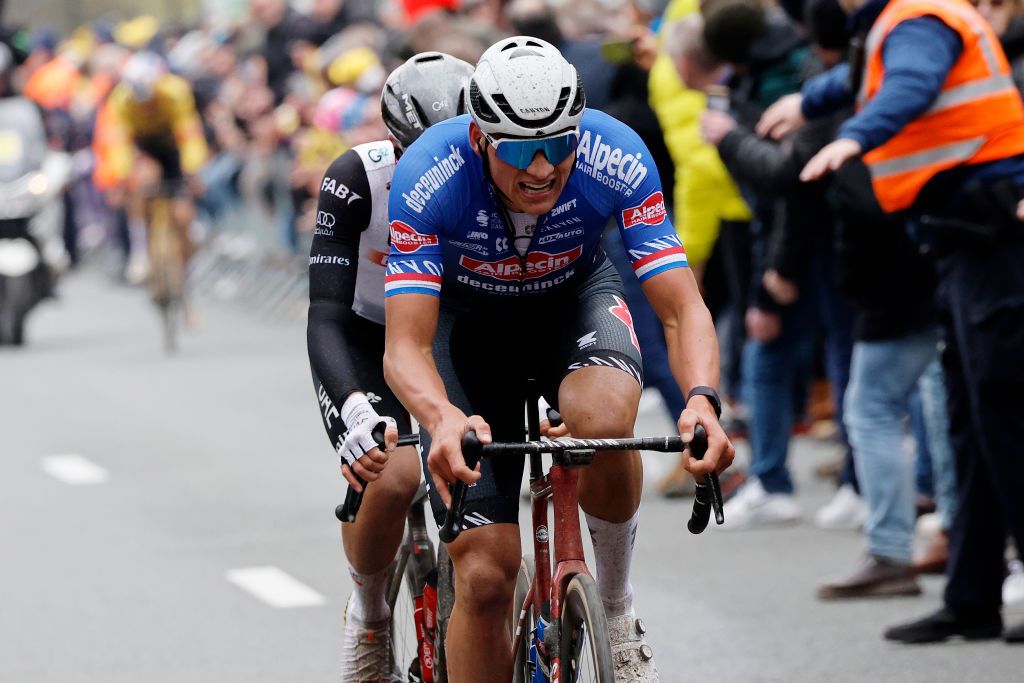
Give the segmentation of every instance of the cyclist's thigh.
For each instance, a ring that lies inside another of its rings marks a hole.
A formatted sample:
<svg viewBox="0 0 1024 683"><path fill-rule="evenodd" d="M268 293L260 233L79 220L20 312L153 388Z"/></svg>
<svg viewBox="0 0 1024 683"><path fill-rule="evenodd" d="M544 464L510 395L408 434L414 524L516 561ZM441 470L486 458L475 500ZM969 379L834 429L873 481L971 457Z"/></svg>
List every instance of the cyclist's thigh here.
<svg viewBox="0 0 1024 683"><path fill-rule="evenodd" d="M492 316L486 320L442 306L434 348L435 363L444 383L449 400L467 415L479 414L490 424L494 441L522 441L524 434L523 406L525 370L522 366L522 354L516 355L515 344L511 341L514 323ZM481 479L467 491L465 525L467 530L496 523L518 523L519 497L524 461L523 456L503 456L496 459L484 458L481 464ZM446 510L425 464L429 449L429 439L423 439L422 455L434 516L440 526Z"/></svg>
<svg viewBox="0 0 1024 683"><path fill-rule="evenodd" d="M610 264L606 263L589 276L572 294L550 310L550 317L559 324L546 335L547 342L543 349L537 349L539 356L537 362L544 370L542 382L545 398L557 409L558 403L558 391L563 381L573 373L584 368L598 367L626 375L641 389L643 384L642 359L630 312L626 304L620 279Z"/></svg>

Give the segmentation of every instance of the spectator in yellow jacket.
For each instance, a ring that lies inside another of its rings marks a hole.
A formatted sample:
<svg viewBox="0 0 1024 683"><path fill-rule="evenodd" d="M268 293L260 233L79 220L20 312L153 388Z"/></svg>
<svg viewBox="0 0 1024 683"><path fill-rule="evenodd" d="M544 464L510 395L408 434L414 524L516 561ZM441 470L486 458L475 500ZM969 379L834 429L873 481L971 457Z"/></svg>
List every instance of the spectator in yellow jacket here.
<svg viewBox="0 0 1024 683"><path fill-rule="evenodd" d="M649 80L650 103L660 121L668 148L676 168L676 176L673 196L676 218L675 223L686 245L688 260L699 281L716 241L721 220L749 221L750 213L719 157L715 147L703 143L699 131L699 115L707 107L704 92L689 88L683 83L670 52L681 56L687 47L678 40L684 36L675 33L678 21L699 13L699 0L671 0L663 15L660 38L668 51L662 50L651 69Z"/></svg>

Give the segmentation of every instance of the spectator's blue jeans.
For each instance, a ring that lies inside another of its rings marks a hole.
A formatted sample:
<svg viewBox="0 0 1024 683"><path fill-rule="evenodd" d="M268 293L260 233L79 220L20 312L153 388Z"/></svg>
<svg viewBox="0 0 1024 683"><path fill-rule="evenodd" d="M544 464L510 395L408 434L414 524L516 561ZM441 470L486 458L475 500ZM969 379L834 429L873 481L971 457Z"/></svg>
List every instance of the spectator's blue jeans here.
<svg viewBox="0 0 1024 683"><path fill-rule="evenodd" d="M748 429L752 454L750 474L758 479L768 493L792 493L794 488L786 463L792 426L800 410L795 399L798 387L805 385L809 377L814 341L812 302L802 297L781 312L781 333L776 339L766 342L748 339L744 347L742 364L744 398L749 411Z"/></svg>
<svg viewBox="0 0 1024 683"><path fill-rule="evenodd" d="M845 418L848 436L856 454L855 464L861 490L869 508L869 516L865 527L870 552L874 555L908 565L912 558L911 544L915 521L913 474L913 462L903 445L905 419L908 414L910 397L926 369L937 361L938 331L930 330L891 340L858 342L854 345L850 380L845 399Z"/></svg>
<svg viewBox="0 0 1024 683"><path fill-rule="evenodd" d="M781 311L781 336L770 342L747 341L743 353L743 376L744 398L751 416L748 425L752 454L750 474L758 478L767 493L791 494L794 488L786 463L792 427L796 419L802 416L806 394L805 387L810 378L815 344L820 332L825 331L825 370L832 387L838 420L842 423L842 407L849 377L853 311L838 293L828 268L830 262L827 255L818 255L807 275L799 284L801 295L795 303ZM842 483L853 483L852 472L842 476ZM840 437L846 442L845 430Z"/></svg>

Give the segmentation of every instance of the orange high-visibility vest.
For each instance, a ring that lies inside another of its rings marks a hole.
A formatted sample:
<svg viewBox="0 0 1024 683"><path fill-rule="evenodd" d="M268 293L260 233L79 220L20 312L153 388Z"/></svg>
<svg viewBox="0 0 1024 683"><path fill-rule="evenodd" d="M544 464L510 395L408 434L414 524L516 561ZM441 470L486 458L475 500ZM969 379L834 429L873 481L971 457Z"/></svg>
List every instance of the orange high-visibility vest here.
<svg viewBox="0 0 1024 683"><path fill-rule="evenodd" d="M926 112L908 124L886 143L864 155L864 160L870 170L874 191L883 210L893 212L909 208L930 179L942 171L961 165L988 162L1024 153L1024 105L1011 77L1010 67L998 40L987 23L966 0L891 0L876 21L867 37L865 73L858 98L859 108L871 100L881 87L885 74L882 52L885 39L900 22L924 16L935 16L961 36L963 50L948 75L937 98Z"/></svg>

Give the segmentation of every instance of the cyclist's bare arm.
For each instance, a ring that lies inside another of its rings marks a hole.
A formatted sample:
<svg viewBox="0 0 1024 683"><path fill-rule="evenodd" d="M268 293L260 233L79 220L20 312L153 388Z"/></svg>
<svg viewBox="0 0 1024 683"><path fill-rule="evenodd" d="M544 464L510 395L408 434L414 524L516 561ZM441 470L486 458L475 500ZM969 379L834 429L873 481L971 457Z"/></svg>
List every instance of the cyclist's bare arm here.
<svg viewBox="0 0 1024 683"><path fill-rule="evenodd" d="M474 429L482 443L490 443L490 427L478 416L468 417L458 408L449 402L444 386L433 359L432 347L439 316L439 299L429 295L409 293L386 298L386 335L384 373L389 386L402 403L432 437L428 463L435 485L446 505L451 504L447 485L457 479L474 484L480 477L479 472L467 469L461 450L460 439L468 429Z"/></svg>
<svg viewBox="0 0 1024 683"><path fill-rule="evenodd" d="M719 352L716 334L710 314L702 299L692 272L686 268L676 268L661 273L642 283L643 291L663 324L670 365L677 382L684 393L696 386L716 387L719 379ZM705 426L708 434L708 450L704 459L699 461L690 456L685 464L688 470L697 476L726 469L732 462L735 451L719 424L714 408L704 396L694 396L677 422L684 441L689 439L698 421Z"/></svg>

